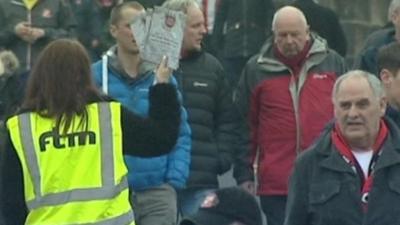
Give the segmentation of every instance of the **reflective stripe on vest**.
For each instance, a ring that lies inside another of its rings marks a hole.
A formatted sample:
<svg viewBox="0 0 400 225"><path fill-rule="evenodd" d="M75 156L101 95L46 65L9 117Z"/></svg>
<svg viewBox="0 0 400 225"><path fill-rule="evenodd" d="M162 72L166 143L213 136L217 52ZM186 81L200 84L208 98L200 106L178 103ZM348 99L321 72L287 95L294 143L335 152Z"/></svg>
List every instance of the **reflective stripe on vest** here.
<svg viewBox="0 0 400 225"><path fill-rule="evenodd" d="M100 153L101 157L101 187L76 188L71 190L60 192L42 194L40 167L32 133L31 120L31 113L19 114L18 119L19 134L27 169L32 180L32 187L35 198L27 200L26 204L30 212L43 209L43 207L58 207L70 203L79 203L84 204L91 201L104 200L106 204L108 200L112 201L115 199L124 197L126 195L121 195L124 191L128 192L128 182L125 174L119 182L115 185L114 156L113 131L111 105L113 103L96 103L98 107L99 131L100 136L98 139L101 143ZM100 225L127 224L134 224L134 219L132 210L128 207L120 207L125 211L121 211L118 215L114 215L98 222L80 223L78 224L96 224ZM126 198L127 205L129 205L128 198ZM65 221L67 225L69 221Z"/></svg>

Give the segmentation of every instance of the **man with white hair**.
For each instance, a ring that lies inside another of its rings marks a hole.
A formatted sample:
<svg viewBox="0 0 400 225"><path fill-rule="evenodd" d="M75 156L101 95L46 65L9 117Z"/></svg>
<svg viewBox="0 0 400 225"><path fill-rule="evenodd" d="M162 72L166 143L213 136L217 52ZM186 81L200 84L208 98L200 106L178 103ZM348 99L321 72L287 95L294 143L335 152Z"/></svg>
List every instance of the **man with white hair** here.
<svg viewBox="0 0 400 225"><path fill-rule="evenodd" d="M206 33L205 22L201 9L196 0L167 0L162 6L172 10L178 10L184 12L187 17L182 44L180 64L178 69L173 73L178 82L178 87L182 94L183 98L183 105L188 112L188 121L192 131L192 142L190 171L186 188L178 191L178 205L182 217L196 213L207 194L218 187L218 175L225 173L230 169L232 158L232 151L234 148L236 121L233 113L232 94L228 81L222 66L216 58L203 50L202 46L202 42Z"/></svg>
<svg viewBox="0 0 400 225"><path fill-rule="evenodd" d="M400 40L400 0L392 0L389 6L388 11L388 19L393 26L378 30L368 36L366 40L359 56L355 61L354 68L363 70L369 72L378 76L379 72L378 70L377 59L378 52L380 48L388 44L396 41L399 42Z"/></svg>
<svg viewBox="0 0 400 225"><path fill-rule="evenodd" d="M290 182L285 225L390 225L399 224L400 200L399 176L400 168L400 138L399 130L393 122L384 118L386 103L385 92L379 79L374 75L364 71L349 71L338 79L334 87L333 96L335 119L312 147L298 158Z"/></svg>
<svg viewBox="0 0 400 225"><path fill-rule="evenodd" d="M287 181L297 155L309 147L329 120L333 117L333 107L330 100L333 85L337 77L345 72L344 59L328 47L325 40L318 36L310 33L308 24L304 15L298 8L287 6L278 10L274 15L272 26L273 36L266 43L259 54L251 58L244 69L235 97L235 102L243 117L250 120L243 123L240 141L240 147L249 150L251 156L248 165L253 165L258 154L257 168L258 180L257 194L260 195L261 206L267 218L268 225L283 225L287 191Z"/></svg>

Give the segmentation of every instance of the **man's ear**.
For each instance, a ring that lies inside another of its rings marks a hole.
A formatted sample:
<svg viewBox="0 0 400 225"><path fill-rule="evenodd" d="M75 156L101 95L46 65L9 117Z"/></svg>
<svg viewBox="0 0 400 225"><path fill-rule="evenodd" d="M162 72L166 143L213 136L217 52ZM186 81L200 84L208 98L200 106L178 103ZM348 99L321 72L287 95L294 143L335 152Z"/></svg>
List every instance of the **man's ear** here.
<svg viewBox="0 0 400 225"><path fill-rule="evenodd" d="M109 30L110 33L113 38L117 37L116 36L117 29L116 25L110 25Z"/></svg>
<svg viewBox="0 0 400 225"><path fill-rule="evenodd" d="M386 69L382 69L379 74L379 76L384 86L386 86L390 84L392 82L393 78L394 75L390 71Z"/></svg>
<svg viewBox="0 0 400 225"><path fill-rule="evenodd" d="M310 27L311 26L307 25L306 32L307 36L307 40L310 40L311 38L311 34Z"/></svg>
<svg viewBox="0 0 400 225"><path fill-rule="evenodd" d="M3 63L1 59L0 62L0 76L2 76L5 72L4 64Z"/></svg>
<svg viewBox="0 0 400 225"><path fill-rule="evenodd" d="M388 103L387 97L386 96L381 98L379 103L380 105L381 111L380 109L381 113L381 116L384 116L385 114Z"/></svg>

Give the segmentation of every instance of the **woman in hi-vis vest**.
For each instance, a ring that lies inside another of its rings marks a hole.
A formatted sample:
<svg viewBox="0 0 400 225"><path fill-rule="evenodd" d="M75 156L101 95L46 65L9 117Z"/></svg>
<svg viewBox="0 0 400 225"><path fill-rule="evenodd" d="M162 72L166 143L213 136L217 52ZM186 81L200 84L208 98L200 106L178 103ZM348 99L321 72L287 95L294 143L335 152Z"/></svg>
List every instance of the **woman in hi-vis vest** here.
<svg viewBox="0 0 400 225"><path fill-rule="evenodd" d="M180 107L175 88L169 83L171 71L167 66L167 60L165 56L156 70L157 83L150 89L149 118L142 118L130 112L119 104L102 95L93 84L88 56L82 45L73 40L62 39L53 42L44 49L32 71L29 78L25 98L21 107L17 114L6 121L6 129L2 129L0 140L0 224L15 225L27 224L32 225L75 225L82 224L111 225L122 225L135 224L132 209L129 203L127 177L127 170L123 160L123 154L145 157L150 157L168 153L175 144L178 134L180 118Z"/></svg>

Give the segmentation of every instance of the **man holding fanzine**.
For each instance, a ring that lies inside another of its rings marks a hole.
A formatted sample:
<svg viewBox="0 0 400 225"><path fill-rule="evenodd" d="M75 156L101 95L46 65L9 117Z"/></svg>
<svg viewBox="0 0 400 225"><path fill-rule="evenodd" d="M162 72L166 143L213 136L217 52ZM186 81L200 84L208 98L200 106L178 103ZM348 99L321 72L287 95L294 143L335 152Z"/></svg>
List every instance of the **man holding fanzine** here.
<svg viewBox="0 0 400 225"><path fill-rule="evenodd" d="M189 172L191 140L190 135L190 128L187 122L186 112L181 106L181 121L179 137L174 148L169 154L161 156L148 158L129 156L124 156L128 169L128 179L131 192L131 201L135 211L135 220L138 225L175 225L177 218L177 196L176 191L185 187ZM153 68L148 68L139 55L139 48L130 26L131 21L145 11L143 6L136 1L119 4L112 9L110 20L110 32L116 42L115 46L108 50L101 60L95 63L92 67L96 83L105 92L120 102L130 110L144 117L148 117L149 109L149 91L156 82ZM176 86L175 78L171 78L171 82Z"/></svg>

